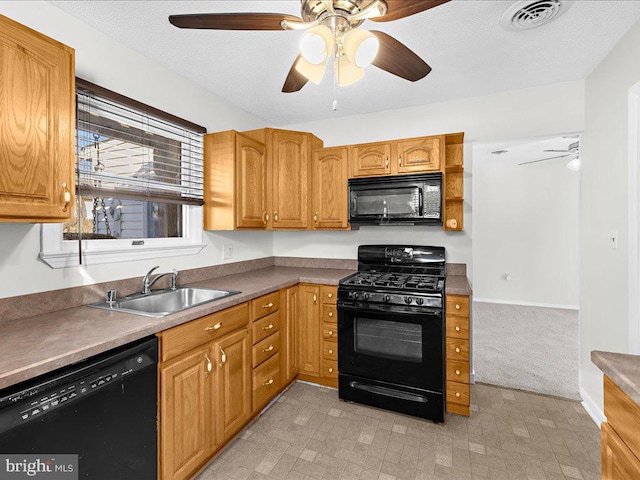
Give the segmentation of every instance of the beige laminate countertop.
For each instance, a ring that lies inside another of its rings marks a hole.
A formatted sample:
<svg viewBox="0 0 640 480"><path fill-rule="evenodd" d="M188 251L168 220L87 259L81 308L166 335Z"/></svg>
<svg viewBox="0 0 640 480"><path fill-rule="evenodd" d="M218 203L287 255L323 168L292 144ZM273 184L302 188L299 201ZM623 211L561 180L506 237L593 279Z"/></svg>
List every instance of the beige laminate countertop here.
<svg viewBox="0 0 640 480"><path fill-rule="evenodd" d="M597 366L621 389L635 402L640 405L640 356L636 355L624 354L600 351L591 351L591 360Z"/></svg>
<svg viewBox="0 0 640 480"><path fill-rule="evenodd" d="M298 283L337 285L340 279L351 274L354 270L275 266L233 275L218 277L191 284L199 287L238 290L239 294L169 315L160 319L82 306L4 322L0 323L0 389L54 370L167 329ZM466 277L461 275L447 276L446 294L471 295L471 290Z"/></svg>

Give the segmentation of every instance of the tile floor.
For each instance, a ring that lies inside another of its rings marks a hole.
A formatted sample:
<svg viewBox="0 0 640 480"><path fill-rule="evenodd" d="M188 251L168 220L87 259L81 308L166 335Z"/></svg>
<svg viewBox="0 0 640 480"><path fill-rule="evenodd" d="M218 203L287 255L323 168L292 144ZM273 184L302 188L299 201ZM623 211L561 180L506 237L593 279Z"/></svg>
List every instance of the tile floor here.
<svg viewBox="0 0 640 480"><path fill-rule="evenodd" d="M523 480L599 479L600 460L599 430L580 403L485 385L472 385L472 410L470 418L448 414L443 425L338 400L337 391L298 382L286 391L272 407L238 436L202 473L197 480L271 479L290 480L433 480L437 479L466 480L476 479Z"/></svg>

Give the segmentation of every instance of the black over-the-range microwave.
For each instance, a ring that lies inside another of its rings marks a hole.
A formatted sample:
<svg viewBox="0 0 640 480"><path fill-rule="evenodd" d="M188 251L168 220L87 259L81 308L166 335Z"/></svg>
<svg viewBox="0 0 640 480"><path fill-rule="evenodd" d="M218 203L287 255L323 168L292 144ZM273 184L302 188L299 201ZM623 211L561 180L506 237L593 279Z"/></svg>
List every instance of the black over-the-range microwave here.
<svg viewBox="0 0 640 480"><path fill-rule="evenodd" d="M349 179L349 222L354 225L381 225L442 224L442 172L424 174L387 176Z"/></svg>

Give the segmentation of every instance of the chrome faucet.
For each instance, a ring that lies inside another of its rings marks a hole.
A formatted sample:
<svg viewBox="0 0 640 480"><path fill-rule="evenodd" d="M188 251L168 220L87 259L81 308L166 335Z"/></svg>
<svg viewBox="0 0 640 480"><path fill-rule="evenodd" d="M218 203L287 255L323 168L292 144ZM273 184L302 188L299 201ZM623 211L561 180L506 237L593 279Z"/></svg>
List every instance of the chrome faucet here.
<svg viewBox="0 0 640 480"><path fill-rule="evenodd" d="M142 294L149 294L153 285L159 280L164 277L168 275L172 275L171 282L171 289L175 291L177 281L178 271L174 269L173 271L158 275L151 281L151 274L160 266L156 266L151 269L143 278L142 283Z"/></svg>

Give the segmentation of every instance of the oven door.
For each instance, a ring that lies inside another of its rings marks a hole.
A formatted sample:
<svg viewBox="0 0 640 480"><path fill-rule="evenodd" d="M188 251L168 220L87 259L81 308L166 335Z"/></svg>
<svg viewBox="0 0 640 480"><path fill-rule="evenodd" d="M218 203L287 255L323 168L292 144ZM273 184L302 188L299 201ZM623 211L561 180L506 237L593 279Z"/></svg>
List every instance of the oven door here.
<svg viewBox="0 0 640 480"><path fill-rule="evenodd" d="M444 347L444 323L442 310L407 306L370 304L357 302L338 301L338 363L340 373L422 388L443 393L444 363L443 357Z"/></svg>

